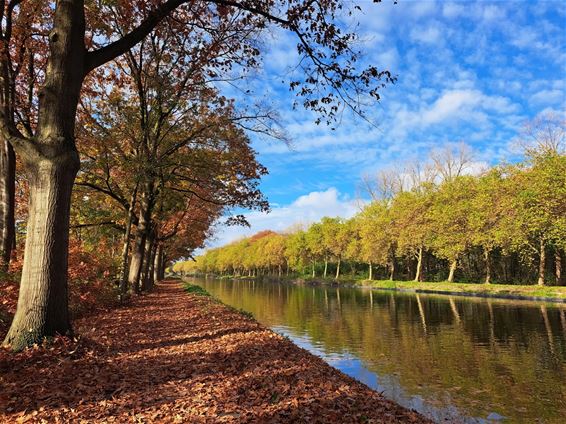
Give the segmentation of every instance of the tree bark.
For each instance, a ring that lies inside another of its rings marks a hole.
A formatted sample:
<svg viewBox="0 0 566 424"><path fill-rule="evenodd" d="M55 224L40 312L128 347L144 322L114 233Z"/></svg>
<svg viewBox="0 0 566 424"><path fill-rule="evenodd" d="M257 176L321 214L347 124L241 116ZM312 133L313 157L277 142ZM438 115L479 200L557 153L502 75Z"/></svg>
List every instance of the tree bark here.
<svg viewBox="0 0 566 424"><path fill-rule="evenodd" d="M130 200L130 204L128 212L128 220L126 225L126 229L124 237L122 255L122 260L120 280L120 300L127 294L128 288L128 265L131 231L133 225L135 206L137 194L137 184L136 186Z"/></svg>
<svg viewBox="0 0 566 424"><path fill-rule="evenodd" d="M152 192L152 186L148 185L142 197L141 201L136 238L131 260L128 278L128 284L134 288L135 293L139 293L141 288L140 285L140 280L144 259L146 241L149 233L150 227L151 212L153 207Z"/></svg>
<svg viewBox="0 0 566 424"><path fill-rule="evenodd" d="M450 265L450 268L447 282L454 282L454 275L457 268L457 260L453 260Z"/></svg>
<svg viewBox="0 0 566 424"><path fill-rule="evenodd" d="M336 272L335 279L338 279L340 275L341 258L339 258L337 263L337 267Z"/></svg>
<svg viewBox="0 0 566 424"><path fill-rule="evenodd" d="M315 263L313 260L312 265L312 278L315 278Z"/></svg>
<svg viewBox="0 0 566 424"><path fill-rule="evenodd" d="M161 244L156 244L156 248L154 258L153 273L154 277L154 282L157 282L162 280L162 272L163 256L162 258L163 253L163 249Z"/></svg>
<svg viewBox="0 0 566 424"><path fill-rule="evenodd" d="M545 243L543 238L542 237L540 241L539 254L539 262L538 279L537 283L540 287L541 286L545 285L545 272L546 256L546 252Z"/></svg>
<svg viewBox="0 0 566 424"><path fill-rule="evenodd" d="M327 276L328 260L329 259L325 258L324 263L324 270L323 277L326 278Z"/></svg>
<svg viewBox="0 0 566 424"><path fill-rule="evenodd" d="M368 264L369 276L368 278L370 281L373 280L373 268L372 263L370 260Z"/></svg>
<svg viewBox="0 0 566 424"><path fill-rule="evenodd" d="M77 153L50 160L44 159L30 170L30 189L29 212L24 260L17 308L15 316L4 343L16 351L41 341L44 337L69 334L72 330L68 310L68 297L67 278L70 204L73 182L79 167L79 160Z"/></svg>
<svg viewBox="0 0 566 424"><path fill-rule="evenodd" d="M12 249L15 244L15 172L16 162L15 153L11 145L5 140L0 140L0 269L7 270L10 262Z"/></svg>
<svg viewBox="0 0 566 424"><path fill-rule="evenodd" d="M25 138L10 124L4 109L0 117L4 135L11 134L9 141L22 159L29 176L30 194L25 252L17 310L13 321L4 343L17 350L34 343L40 343L44 337L71 333L68 306L68 293L67 280L70 202L72 188L80 163L76 148L74 131L77 107L83 80L85 76L85 57L86 51L84 41L85 25L83 0L60 0L56 4L52 29L49 34L49 57L45 74L45 82L39 94L39 112L37 130L33 140Z"/></svg>

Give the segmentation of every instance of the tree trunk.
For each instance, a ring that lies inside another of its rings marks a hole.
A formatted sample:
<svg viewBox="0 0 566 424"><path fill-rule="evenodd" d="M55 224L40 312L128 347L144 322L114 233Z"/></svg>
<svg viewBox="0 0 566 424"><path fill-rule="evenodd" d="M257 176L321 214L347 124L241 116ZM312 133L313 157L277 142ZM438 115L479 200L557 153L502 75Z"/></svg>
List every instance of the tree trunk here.
<svg viewBox="0 0 566 424"><path fill-rule="evenodd" d="M312 278L315 278L315 263L313 260L312 265Z"/></svg>
<svg viewBox="0 0 566 424"><path fill-rule="evenodd" d="M151 213L153 205L153 201L152 196L153 186L148 184L141 200L141 205L139 215L138 225L134 249L132 255L129 272L128 281L130 287L133 287L136 293L140 293L140 279L144 258L146 240L149 234Z"/></svg>
<svg viewBox="0 0 566 424"><path fill-rule="evenodd" d="M390 263L390 274L389 278L392 282L394 280L395 272L395 260L393 259Z"/></svg>
<svg viewBox="0 0 566 424"><path fill-rule="evenodd" d="M416 282L421 281L422 275L423 252L423 250L422 246L418 251L417 265L415 275L414 281Z"/></svg>
<svg viewBox="0 0 566 424"><path fill-rule="evenodd" d="M486 272L485 280L485 284L490 284L491 280L491 257L489 249L485 249L484 252Z"/></svg>
<svg viewBox="0 0 566 424"><path fill-rule="evenodd" d="M144 255L142 271L141 286L142 291L149 291L151 288L153 280L152 281L153 275L152 271L153 261L153 238L151 234L146 238L146 241L144 251Z"/></svg>
<svg viewBox="0 0 566 424"><path fill-rule="evenodd" d="M555 270L556 284L561 286L562 282L562 260L561 251L557 248L555 248Z"/></svg>
<svg viewBox="0 0 566 424"><path fill-rule="evenodd" d="M373 268L371 260L368 264L369 276L368 278L370 281L373 280Z"/></svg>
<svg viewBox="0 0 566 424"><path fill-rule="evenodd" d="M539 257L540 255L539 262L538 279L537 284L541 286L545 285L545 272L546 256L546 252L544 240L545 239L541 238L540 242Z"/></svg>
<svg viewBox="0 0 566 424"><path fill-rule="evenodd" d="M326 278L327 276L328 260L329 259L325 258L324 263L324 270L323 277Z"/></svg>
<svg viewBox="0 0 566 424"><path fill-rule="evenodd" d="M45 158L33 167L28 167L30 176L29 183L30 188L29 213L24 260L17 309L14 319L4 342L16 351L25 347L40 342L45 337L49 336L70 334L72 330L68 310L68 297L67 278L70 204L73 182L79 167L79 159L75 151L62 157L49 160Z"/></svg>
<svg viewBox="0 0 566 424"><path fill-rule="evenodd" d="M340 275L341 258L339 258L337 263L337 267L336 272L335 279L338 279Z"/></svg>
<svg viewBox="0 0 566 424"><path fill-rule="evenodd" d="M154 283L162 280L162 269L163 259L162 254L163 256L162 245L160 244L156 245L154 257L153 274Z"/></svg>
<svg viewBox="0 0 566 424"><path fill-rule="evenodd" d="M15 244L15 172L16 162L15 153L11 145L6 140L0 140L0 269L7 270L10 261L12 249Z"/></svg>
<svg viewBox="0 0 566 424"><path fill-rule="evenodd" d="M453 260L450 265L449 276L448 274L448 279L447 281L451 283L454 282L454 276L457 266L457 260Z"/></svg>
<svg viewBox="0 0 566 424"><path fill-rule="evenodd" d="M10 126L4 109L0 115L4 132L13 134L10 142L22 160L29 175L30 195L25 252L17 310L13 321L4 343L17 350L34 343L39 343L46 336L71 333L68 309L68 291L67 282L70 204L72 188L80 163L75 144L74 131L77 107L83 80L85 76L85 25L83 0L64 0L56 3L52 29L49 34L49 57L45 74L45 81L39 95L39 110L37 130L33 140L23 138L13 129L5 130ZM1 102L5 108L6 97Z"/></svg>
<svg viewBox="0 0 566 424"><path fill-rule="evenodd" d="M128 289L128 267L129 251L131 234L131 230L133 225L135 205L137 196L137 191L138 189L137 184L131 196L130 202L130 206L128 212L128 220L126 224L126 229L124 237L122 255L122 260L120 280L120 298L121 300L126 296Z"/></svg>

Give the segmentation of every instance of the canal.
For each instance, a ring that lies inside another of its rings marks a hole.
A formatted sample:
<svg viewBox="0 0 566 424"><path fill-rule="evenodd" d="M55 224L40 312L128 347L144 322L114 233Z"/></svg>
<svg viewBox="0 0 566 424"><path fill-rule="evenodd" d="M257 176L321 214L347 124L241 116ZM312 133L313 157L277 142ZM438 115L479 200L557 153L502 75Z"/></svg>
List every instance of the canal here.
<svg viewBox="0 0 566 424"><path fill-rule="evenodd" d="M258 321L293 340L297 344L323 358L332 365L403 405L417 410L438 422L458 422L469 423L502 422L555 423L566 422L566 305L477 298L430 295L355 288L312 287L270 282L190 279L226 304L252 313Z"/></svg>

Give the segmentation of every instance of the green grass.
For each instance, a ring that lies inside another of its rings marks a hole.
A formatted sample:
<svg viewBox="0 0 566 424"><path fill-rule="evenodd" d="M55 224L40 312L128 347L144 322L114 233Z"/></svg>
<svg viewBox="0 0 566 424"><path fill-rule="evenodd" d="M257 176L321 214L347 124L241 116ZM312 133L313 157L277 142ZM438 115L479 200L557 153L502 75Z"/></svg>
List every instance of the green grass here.
<svg viewBox="0 0 566 424"><path fill-rule="evenodd" d="M474 293L498 295L555 298L566 299L566 287L527 285L487 284L461 283L437 282L420 282L383 280L375 281L364 280L355 283L360 285L387 289L416 290L429 290L462 293Z"/></svg>
<svg viewBox="0 0 566 424"><path fill-rule="evenodd" d="M196 295L200 296L204 296L211 297L211 294L201 287L200 286L187 283L185 283L184 288L184 289L187 293Z"/></svg>
<svg viewBox="0 0 566 424"><path fill-rule="evenodd" d="M245 309L239 309L225 304L215 297L213 296L207 291L203 288L197 285L195 285L188 283L184 283L184 289L187 293L199 296L211 297L213 301L224 304L227 308L246 317L250 319L255 320L255 319L252 313L244 310Z"/></svg>

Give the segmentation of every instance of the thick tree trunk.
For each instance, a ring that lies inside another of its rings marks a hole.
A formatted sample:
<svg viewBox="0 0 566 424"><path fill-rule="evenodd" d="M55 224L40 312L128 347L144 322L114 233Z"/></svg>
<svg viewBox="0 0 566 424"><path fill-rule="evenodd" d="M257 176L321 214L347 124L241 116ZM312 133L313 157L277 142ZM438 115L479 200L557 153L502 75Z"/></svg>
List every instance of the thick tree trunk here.
<svg viewBox="0 0 566 424"><path fill-rule="evenodd" d="M22 160L29 175L30 195L25 252L17 310L13 321L4 343L17 350L34 343L39 343L44 337L71 332L68 309L67 282L70 204L73 182L80 165L75 145L74 131L77 107L83 80L85 76L85 25L83 0L61 0L56 3L52 29L49 34L49 57L45 74L45 81L39 95L39 114L36 134L33 140L23 138L10 125L4 109L1 118L4 134L11 133L10 142Z"/></svg>
<svg viewBox="0 0 566 424"><path fill-rule="evenodd" d="M10 261L12 249L15 244L15 174L16 160L14 151L11 145L5 140L0 140L0 269L7 270Z"/></svg>
<svg viewBox="0 0 566 424"><path fill-rule="evenodd" d="M485 284L490 284L491 282L491 255L489 250L485 248L484 252L485 262L485 268L486 272L485 279Z"/></svg>
<svg viewBox="0 0 566 424"><path fill-rule="evenodd" d="M339 258L337 263L337 267L336 272L335 279L338 279L340 275L340 269L341 263L341 259Z"/></svg>
<svg viewBox="0 0 566 424"><path fill-rule="evenodd" d="M561 286L562 282L562 258L560 250L557 248L555 248L555 272L556 284Z"/></svg>
<svg viewBox="0 0 566 424"><path fill-rule="evenodd" d="M140 285L139 285L142 269L145 250L146 236L146 232L142 231L138 228L130 262L129 272L128 277L128 283L130 287L132 287L135 293L140 293Z"/></svg>
<svg viewBox="0 0 566 424"><path fill-rule="evenodd" d="M546 254L546 250L545 246L544 239L541 238L540 242L539 255L539 262L538 279L537 284L541 286L545 285L545 276Z"/></svg>
<svg viewBox="0 0 566 424"><path fill-rule="evenodd" d="M416 282L421 281L422 277L422 273L423 255L423 249L421 246L418 251L417 265L415 275L414 281Z"/></svg>
<svg viewBox="0 0 566 424"><path fill-rule="evenodd" d="M128 278L128 284L132 287L136 293L140 293L140 279L143 267L146 240L147 240L149 234L151 213L153 205L152 195L153 187L148 185L142 197L135 242L131 260Z"/></svg>
<svg viewBox="0 0 566 424"><path fill-rule="evenodd" d="M449 273L447 282L454 282L454 275L457 268L457 260L453 260L450 265Z"/></svg>
<svg viewBox="0 0 566 424"><path fill-rule="evenodd" d="M16 351L32 344L40 342L44 337L60 334L68 334L72 332L68 309L68 299L67 278L70 205L72 187L79 165L79 160L76 151L54 159L43 159L32 167L28 167L30 188L29 213L24 260L17 309L13 322L4 342Z"/></svg>
<svg viewBox="0 0 566 424"><path fill-rule="evenodd" d="M373 280L373 266L371 260L368 264L369 275L368 278L370 281Z"/></svg>

